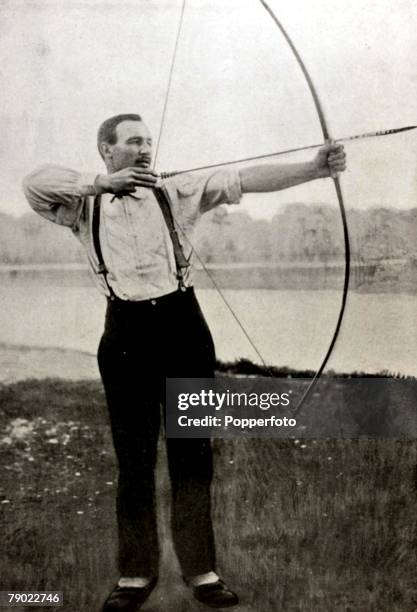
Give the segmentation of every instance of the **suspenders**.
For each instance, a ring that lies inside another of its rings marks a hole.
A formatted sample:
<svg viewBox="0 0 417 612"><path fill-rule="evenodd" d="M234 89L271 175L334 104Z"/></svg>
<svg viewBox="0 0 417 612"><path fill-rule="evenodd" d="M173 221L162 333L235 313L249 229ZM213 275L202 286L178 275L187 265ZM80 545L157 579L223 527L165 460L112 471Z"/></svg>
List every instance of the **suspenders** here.
<svg viewBox="0 0 417 612"><path fill-rule="evenodd" d="M100 211L101 195L96 195L94 199L92 219L92 236L94 248L98 261L98 266L97 273L102 275L110 295L108 299L113 300L116 298L112 288L109 283L107 278L108 272L103 257L99 238L100 216Z"/></svg>
<svg viewBox="0 0 417 612"><path fill-rule="evenodd" d="M186 287L184 283L190 263L185 256L178 235L175 225L170 204L169 197L164 187L154 187L153 192L159 205L169 232L173 247L177 273L177 278L180 290L185 291Z"/></svg>
<svg viewBox="0 0 417 612"><path fill-rule="evenodd" d="M175 226L168 195L164 187L157 187L152 190L159 205L169 232L173 247L177 273L178 286L181 291L186 291L185 281L188 269L190 265L189 261L185 256ZM108 271L106 267L102 253L99 236L101 195L96 195L94 199L92 218L92 236L94 249L97 257L98 263L97 273L102 275L110 295L110 300L114 300L116 296L108 281Z"/></svg>

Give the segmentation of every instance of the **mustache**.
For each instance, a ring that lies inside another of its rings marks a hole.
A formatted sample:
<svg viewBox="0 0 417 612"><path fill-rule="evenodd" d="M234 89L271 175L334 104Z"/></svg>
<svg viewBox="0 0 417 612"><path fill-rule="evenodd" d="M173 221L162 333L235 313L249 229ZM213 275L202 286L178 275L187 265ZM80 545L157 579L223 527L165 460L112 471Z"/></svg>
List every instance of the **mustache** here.
<svg viewBox="0 0 417 612"><path fill-rule="evenodd" d="M139 156L136 160L136 162L151 162L151 156L149 155L142 155L144 156Z"/></svg>

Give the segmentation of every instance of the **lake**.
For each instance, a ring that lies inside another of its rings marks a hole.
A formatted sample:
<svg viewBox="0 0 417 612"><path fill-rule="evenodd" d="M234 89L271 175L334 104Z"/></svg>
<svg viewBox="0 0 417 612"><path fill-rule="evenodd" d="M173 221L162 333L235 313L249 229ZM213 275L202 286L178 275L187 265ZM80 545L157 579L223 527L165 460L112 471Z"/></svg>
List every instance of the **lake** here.
<svg viewBox="0 0 417 612"><path fill-rule="evenodd" d="M105 307L105 301L88 281L60 283L57 276L32 273L24 276L2 275L0 323L0 342L29 346L43 346L69 348L95 354L102 329ZM224 294L266 362L273 365L316 370L320 364L332 336L340 304L341 292L333 289L314 290L225 289ZM361 371L371 373L386 371L417 376L417 296L404 294L370 294L350 292L341 333L327 368L340 372ZM201 288L197 292L214 337L218 358L224 361L244 357L256 361L260 361L215 290Z"/></svg>

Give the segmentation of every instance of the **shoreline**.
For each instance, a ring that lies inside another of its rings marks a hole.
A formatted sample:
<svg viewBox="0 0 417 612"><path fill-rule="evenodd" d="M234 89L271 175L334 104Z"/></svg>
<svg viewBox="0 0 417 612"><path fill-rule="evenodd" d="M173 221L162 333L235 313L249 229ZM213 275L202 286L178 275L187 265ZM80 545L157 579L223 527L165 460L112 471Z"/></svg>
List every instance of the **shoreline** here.
<svg viewBox="0 0 417 612"><path fill-rule="evenodd" d="M71 381L100 380L96 354L72 348L45 346L33 346L0 342L0 385L7 385L30 379L42 380L49 379L58 379ZM244 359L233 362L219 362L216 372L221 375L232 376L264 376L263 367ZM353 377L388 378L399 378L416 379L412 376L400 375L386 371L375 374L359 373L355 372L347 373L334 372L330 370L329 375L341 378ZM301 377L306 378L314 377L315 371L299 372L293 368L282 367L276 368L277 376ZM323 378L327 377L325 372Z"/></svg>
<svg viewBox="0 0 417 612"><path fill-rule="evenodd" d="M68 380L98 380L100 376L95 355L80 350L55 347L34 347L23 345L14 345L0 342L0 385L12 384L23 380L36 379L58 378Z"/></svg>
<svg viewBox="0 0 417 612"><path fill-rule="evenodd" d="M237 262L225 264L210 262L205 266L218 285L224 290L286 290L297 291L340 290L343 285L344 273L344 261L313 262L284 262L280 264L267 262L247 263ZM367 263L355 262L351 264L350 292L361 294L392 294L417 295L417 267L413 261L399 259L397 260L381 260ZM0 264L0 276L5 284L24 285L30 286L37 282L70 285L76 287L91 287L93 282L87 265L78 263L54 264L28 263L24 264ZM200 265L195 264L193 274L195 289L212 289L212 281Z"/></svg>

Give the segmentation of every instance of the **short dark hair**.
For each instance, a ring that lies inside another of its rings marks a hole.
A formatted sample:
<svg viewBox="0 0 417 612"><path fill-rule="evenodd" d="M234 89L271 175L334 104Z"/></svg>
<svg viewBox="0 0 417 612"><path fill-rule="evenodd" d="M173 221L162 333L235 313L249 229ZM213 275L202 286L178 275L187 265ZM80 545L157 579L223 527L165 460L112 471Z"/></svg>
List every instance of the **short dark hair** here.
<svg viewBox="0 0 417 612"><path fill-rule="evenodd" d="M100 150L100 144L104 142L108 144L115 144L117 141L116 129L117 125L125 121L142 121L141 115L136 114L120 114L109 118L103 122L99 128L97 136L97 146L100 154L103 159L103 156Z"/></svg>

